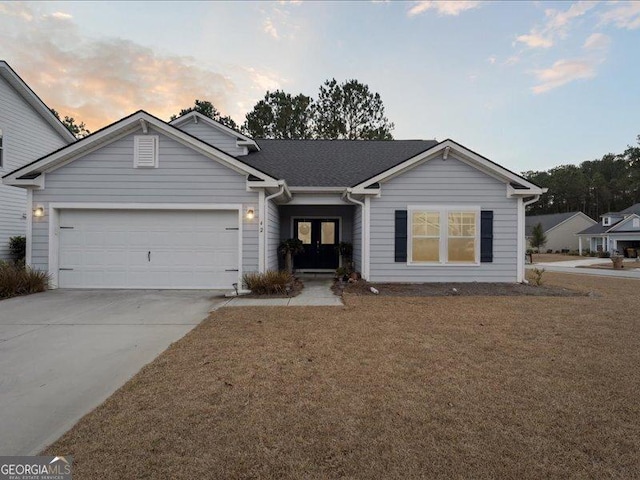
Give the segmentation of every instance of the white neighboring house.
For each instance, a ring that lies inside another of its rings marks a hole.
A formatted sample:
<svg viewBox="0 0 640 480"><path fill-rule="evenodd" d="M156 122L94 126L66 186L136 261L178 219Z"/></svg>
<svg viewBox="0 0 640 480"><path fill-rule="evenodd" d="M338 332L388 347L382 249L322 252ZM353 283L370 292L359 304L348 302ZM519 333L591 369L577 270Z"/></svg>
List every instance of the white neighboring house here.
<svg viewBox="0 0 640 480"><path fill-rule="evenodd" d="M609 212L601 215L601 221L586 229L578 233L579 243L580 241L579 249L581 253L583 248L587 248L591 251L617 252L627 257L637 257L640 250L640 203L637 203L619 212Z"/></svg>
<svg viewBox="0 0 640 480"><path fill-rule="evenodd" d="M5 61L0 60L0 177L33 161L48 153L74 142L75 138L40 99ZM27 210L27 198L33 190L0 184L0 260L9 259L9 238L13 236L22 236L26 235L29 212Z"/></svg>
<svg viewBox="0 0 640 480"><path fill-rule="evenodd" d="M547 240L541 251L551 250L560 252L565 251L578 250L579 246L578 233L597 223L597 222L582 212L573 212L539 215L529 215L526 217L525 228L528 248L531 248L530 242L533 228L540 223Z"/></svg>

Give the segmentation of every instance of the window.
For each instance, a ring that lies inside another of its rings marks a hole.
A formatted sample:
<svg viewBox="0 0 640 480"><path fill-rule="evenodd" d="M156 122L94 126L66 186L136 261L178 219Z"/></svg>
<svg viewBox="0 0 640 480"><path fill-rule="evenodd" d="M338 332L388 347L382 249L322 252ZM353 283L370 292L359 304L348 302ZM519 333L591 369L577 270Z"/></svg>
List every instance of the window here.
<svg viewBox="0 0 640 480"><path fill-rule="evenodd" d="M633 228L640 228L640 218L634 218L633 221Z"/></svg>
<svg viewBox="0 0 640 480"><path fill-rule="evenodd" d="M0 131L0 167L1 169L4 165L3 161L4 161L3 155L4 151L3 146L3 133L1 128Z"/></svg>
<svg viewBox="0 0 640 480"><path fill-rule="evenodd" d="M134 168L158 168L158 137L150 135L134 136Z"/></svg>
<svg viewBox="0 0 640 480"><path fill-rule="evenodd" d="M610 226L611 222L611 217L603 217L603 226Z"/></svg>
<svg viewBox="0 0 640 480"><path fill-rule="evenodd" d="M480 212L478 207L409 207L409 231L410 241L409 264L429 263L440 264L479 264L479 223Z"/></svg>

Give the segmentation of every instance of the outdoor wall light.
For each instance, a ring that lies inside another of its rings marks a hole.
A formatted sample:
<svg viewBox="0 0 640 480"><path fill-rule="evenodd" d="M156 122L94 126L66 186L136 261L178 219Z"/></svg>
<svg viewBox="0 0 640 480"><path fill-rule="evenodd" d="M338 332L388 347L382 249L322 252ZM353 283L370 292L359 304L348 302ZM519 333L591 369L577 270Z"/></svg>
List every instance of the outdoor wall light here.
<svg viewBox="0 0 640 480"><path fill-rule="evenodd" d="M44 207L40 206L38 206L33 209L33 216L36 217L43 217L45 213Z"/></svg>
<svg viewBox="0 0 640 480"><path fill-rule="evenodd" d="M249 208L246 213L246 218L250 220L252 220L254 217L254 210L253 208Z"/></svg>

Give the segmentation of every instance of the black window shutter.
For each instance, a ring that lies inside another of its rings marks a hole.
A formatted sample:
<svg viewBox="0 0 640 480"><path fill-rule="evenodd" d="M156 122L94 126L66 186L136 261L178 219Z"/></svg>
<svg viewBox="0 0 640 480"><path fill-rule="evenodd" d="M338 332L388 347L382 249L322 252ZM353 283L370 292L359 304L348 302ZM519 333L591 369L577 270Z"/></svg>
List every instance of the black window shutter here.
<svg viewBox="0 0 640 480"><path fill-rule="evenodd" d="M481 262L493 262L493 211L481 211Z"/></svg>
<svg viewBox="0 0 640 480"><path fill-rule="evenodd" d="M407 262L407 210L395 210L395 262Z"/></svg>

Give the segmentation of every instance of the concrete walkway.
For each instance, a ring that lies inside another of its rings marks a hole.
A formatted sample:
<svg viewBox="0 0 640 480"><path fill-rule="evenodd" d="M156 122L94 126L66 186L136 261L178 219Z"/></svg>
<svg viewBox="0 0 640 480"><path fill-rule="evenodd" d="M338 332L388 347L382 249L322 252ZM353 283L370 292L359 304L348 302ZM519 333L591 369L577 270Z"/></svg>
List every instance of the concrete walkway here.
<svg viewBox="0 0 640 480"><path fill-rule="evenodd" d="M528 269L543 268L545 271L554 272L608 277L640 279L640 269L633 269L611 270L592 268L588 266L605 263L611 260L604 258L588 258L584 259L558 262L543 262L525 265Z"/></svg>
<svg viewBox="0 0 640 480"><path fill-rule="evenodd" d="M304 287L302 291L298 296L287 298L246 298L240 297L234 298L216 307L217 308L226 306L231 307L266 306L343 306L341 298L333 293L331 289L333 282L333 278L303 278Z"/></svg>

